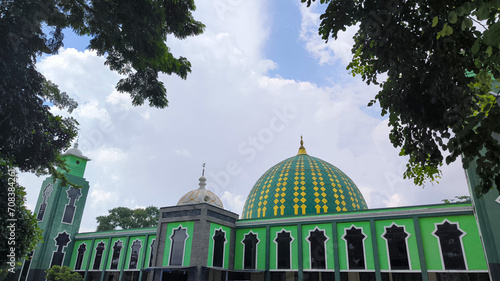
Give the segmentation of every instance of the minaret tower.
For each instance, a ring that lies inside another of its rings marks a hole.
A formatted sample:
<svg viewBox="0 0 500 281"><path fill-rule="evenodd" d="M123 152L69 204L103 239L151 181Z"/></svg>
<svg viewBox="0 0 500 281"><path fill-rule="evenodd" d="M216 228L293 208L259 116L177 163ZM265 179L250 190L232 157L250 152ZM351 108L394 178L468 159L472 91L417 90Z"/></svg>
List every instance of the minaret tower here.
<svg viewBox="0 0 500 281"><path fill-rule="evenodd" d="M52 177L47 178L42 185L36 206L35 213L39 226L43 231L43 243L39 243L35 249L31 264L29 264L29 273L25 263L23 270L26 276L21 275L20 281L28 280L31 281L45 280L45 275L44 271L54 265L68 265L70 261L75 235L79 230L83 212L89 189L89 183L85 180L84 175L86 164L90 159L84 156L78 148L78 143L61 155L70 171L64 174L68 181L78 186L77 188L66 186L62 186L60 180L54 181Z"/></svg>

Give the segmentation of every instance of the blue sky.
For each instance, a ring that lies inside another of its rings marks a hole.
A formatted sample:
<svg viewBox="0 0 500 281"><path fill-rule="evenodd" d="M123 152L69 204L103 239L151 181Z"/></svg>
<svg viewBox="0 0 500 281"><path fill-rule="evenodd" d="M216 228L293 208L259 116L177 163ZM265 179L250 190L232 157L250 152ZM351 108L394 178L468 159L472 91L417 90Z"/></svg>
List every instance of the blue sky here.
<svg viewBox="0 0 500 281"><path fill-rule="evenodd" d="M204 34L183 40L167 39L174 56L186 56L192 64L192 72L185 81L175 76L160 75L168 91L169 108L132 107L130 97L115 90L116 83L122 77L106 68L103 58L85 49L86 40L66 33L65 46L57 55L42 57L36 66L45 76L78 101L79 107L70 115L79 121L79 149L92 160L87 166L85 177L90 183L90 192L80 231L93 231L96 226L95 217L107 214L107 210L120 206L134 208L152 206L173 206L188 191L197 188L202 164L206 163L207 188L220 197L226 209L240 214L249 191L261 175L273 165L297 153L301 134L309 154L335 165L351 178L363 194L370 208L440 203L444 199L467 193L465 175L459 164L444 167L440 183L429 184L423 189L402 178L406 161L389 142L387 120L381 117L375 108L367 109L366 105L376 94L379 88L366 85L360 78L350 76L345 68L351 57L352 36L356 29L349 29L335 41L331 40L327 44L317 35L320 7L307 8L298 1L272 1L216 0L198 2L194 17L207 25ZM34 209L43 178L23 173L18 180L27 188L27 206ZM54 115L69 116L66 112L53 108Z"/></svg>
<svg viewBox="0 0 500 281"><path fill-rule="evenodd" d="M270 31L269 39L266 43L265 48L265 56L278 64L277 68L269 73L270 77L278 75L285 78L311 82L321 86L327 85L329 83L327 79L335 66L327 65L318 65L316 61L307 52L298 35L301 27L301 22L296 19L302 18L298 6L300 5L299 1L278 0L269 2L271 12Z"/></svg>

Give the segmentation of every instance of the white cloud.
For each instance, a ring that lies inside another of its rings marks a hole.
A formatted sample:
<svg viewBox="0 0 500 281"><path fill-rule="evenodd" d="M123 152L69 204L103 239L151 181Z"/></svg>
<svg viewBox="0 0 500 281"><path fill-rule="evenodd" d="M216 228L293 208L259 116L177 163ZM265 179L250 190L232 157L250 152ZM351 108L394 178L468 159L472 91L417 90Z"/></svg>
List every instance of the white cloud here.
<svg viewBox="0 0 500 281"><path fill-rule="evenodd" d="M116 163L122 161L124 161L127 157L127 153L120 149L115 147L114 148L102 147L101 147L93 154L94 161L96 161L104 163Z"/></svg>
<svg viewBox="0 0 500 281"><path fill-rule="evenodd" d="M89 200L88 201L91 208L94 207L94 208L99 206L100 205L105 205L106 202L111 202L116 203L117 200L115 199L117 194L107 191L97 189L95 188L97 187L93 186L89 196Z"/></svg>
<svg viewBox="0 0 500 281"><path fill-rule="evenodd" d="M129 95L125 93L121 93L115 90L113 92L106 97L106 102L110 103L110 104L119 106L122 110L127 110L132 108L132 100Z"/></svg>
<svg viewBox="0 0 500 281"><path fill-rule="evenodd" d="M228 191L224 191L224 192L220 198L222 200L225 207L227 209L240 215L243 209L246 198L241 195L234 194Z"/></svg>
<svg viewBox="0 0 500 281"><path fill-rule="evenodd" d="M354 43L353 36L355 34L357 27L350 27L345 31L339 32L337 40L330 38L327 44L318 34L318 29L320 25L320 12L315 12L321 8L324 8L324 5L320 5L315 1L309 8L305 5L300 5L300 11L302 16L301 29L299 38L305 43L306 50L315 58L318 59L320 64L332 64L339 60L346 65L351 61L352 57L351 49Z"/></svg>
<svg viewBox="0 0 500 281"><path fill-rule="evenodd" d="M109 121L109 116L106 110L98 105L98 101L94 100L92 101L79 106L75 111L75 115L78 115L80 119L96 119L104 121Z"/></svg>
<svg viewBox="0 0 500 281"><path fill-rule="evenodd" d="M192 155L190 151L186 149L176 149L174 150L176 154L186 157L192 157Z"/></svg>
<svg viewBox="0 0 500 281"><path fill-rule="evenodd" d="M72 49L61 50L59 54L43 60L37 65L42 72L79 101L81 107L72 114L80 122L79 141L82 152L93 160L87 164L85 176L90 183L90 192L81 228L87 230L95 226L95 217L107 214L107 210L120 206L173 206L186 191L197 189L202 163L206 163L207 188L219 195L227 209L237 213L241 212L245 197L259 177L271 166L297 153L300 135L304 136L305 145L309 154L330 162L349 175L362 191L371 208L379 208L391 205L439 203L442 199L464 194L466 187L460 165L446 167L445 175L439 187L416 188L401 176L405 161L389 143L387 121L373 115L365 106L379 89L367 86L357 78L344 78L327 87L321 87L311 82L267 76L267 72L277 66L271 59L263 56L268 33L266 3L262 1L199 1L195 17L208 25L205 34L180 41L170 38L168 42L175 56L186 56L192 63L192 72L185 81L174 76L160 76L168 91L169 107L161 109L131 106L129 95L118 93L114 88L120 76L108 70L102 58L91 52L78 52ZM29 205L35 205L42 179L22 174L22 180L27 183ZM329 63L338 63L338 58L346 59L344 51L333 46L318 53ZM302 21L307 30L314 30L310 17ZM226 5L226 10L217 12L216 3ZM324 44L306 33L314 44ZM303 16L310 16L311 10L301 10Z"/></svg>

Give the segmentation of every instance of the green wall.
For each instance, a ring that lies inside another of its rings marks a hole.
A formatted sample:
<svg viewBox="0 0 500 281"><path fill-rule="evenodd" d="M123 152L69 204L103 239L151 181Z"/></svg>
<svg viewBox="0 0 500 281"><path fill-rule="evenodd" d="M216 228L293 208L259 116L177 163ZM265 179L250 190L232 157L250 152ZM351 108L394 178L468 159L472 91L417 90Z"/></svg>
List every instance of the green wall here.
<svg viewBox="0 0 500 281"><path fill-rule="evenodd" d="M192 221L187 221L185 222L176 222L168 223L167 228L165 240L165 245L162 266L169 266L170 250L171 245L171 241L170 237L172 236L174 231L180 227L187 228L187 233L188 237L185 242L185 249L182 266L190 266L191 255L192 243L193 236L194 222Z"/></svg>
<svg viewBox="0 0 500 281"><path fill-rule="evenodd" d="M409 219L403 219L385 220L375 221L378 250L380 266L380 270L390 270L390 267L388 251L387 240L383 238L385 231L385 227L390 227L394 224L400 227L404 227L405 231L410 235L406 238L407 244L407 248L409 256L409 260L410 270L419 270L421 269L419 260L417 243L416 238L413 220L408 218Z"/></svg>
<svg viewBox="0 0 500 281"><path fill-rule="evenodd" d="M225 232L225 236L226 240L224 247L223 268L228 269L229 267L229 255L230 251L231 229L228 227L220 225L215 223L211 223L210 228L209 238L208 253L207 266L212 268L213 264L213 251L214 243L213 236L215 235L215 231L218 230L222 229L223 232Z"/></svg>
<svg viewBox="0 0 500 281"><path fill-rule="evenodd" d="M73 268L74 270L78 254L78 249L80 245L85 243L86 245L86 249L80 270L85 270L90 258L91 258L92 248L92 240L79 240L74 243L74 250L73 250L71 259L69 267Z"/></svg>
<svg viewBox="0 0 500 281"><path fill-rule="evenodd" d="M326 246L325 248L326 258L326 269L335 269L334 262L334 257L333 248L334 246L332 236L333 238L332 224L328 223L329 224L320 224L302 225L302 232L303 244L302 242L303 250L303 269L311 269L311 262L310 256L311 251L310 244L307 238L310 234L310 232L315 230L317 227L320 231L324 231L325 236L328 238L325 242Z"/></svg>
<svg viewBox="0 0 500 281"><path fill-rule="evenodd" d="M131 255L132 257L132 246L134 241L138 240L141 242L141 246L138 259L137 268L132 270L139 270L143 268L143 264L148 268L150 258L151 250L150 246L154 238L155 240L155 235L138 234L140 235L134 235L114 236L112 239L110 244L110 238L98 238L93 241L92 237L76 240L69 265L73 270L75 267L78 254L78 249L81 244L85 243L87 247L82 264L81 270L93 270L93 266L96 252L97 245L102 241L105 245L105 249L102 257L100 270L107 269L105 270L110 270L114 243L119 240L123 242L120 254L120 258L117 270L129 270ZM115 231L110 231L111 236ZM147 237L147 243L146 244L146 236Z"/></svg>
<svg viewBox="0 0 500 281"><path fill-rule="evenodd" d="M156 239L156 235L150 235L148 240L146 252L144 267L149 267L150 262L151 258L151 254L152 250L151 246L153 242L154 239L156 244L157 243Z"/></svg>
<svg viewBox="0 0 500 281"><path fill-rule="evenodd" d="M274 240L277 238L277 234L283 230L283 229L288 232L291 232L291 236L293 240L291 243L291 269L298 269L298 242L297 238L298 238L297 228L296 224L291 226L276 226L270 228L270 254L269 252L270 260L270 264L269 266L270 270L277 270L277 245Z"/></svg>
<svg viewBox="0 0 500 281"><path fill-rule="evenodd" d="M144 258L143 252L144 248L148 246L146 243L146 237L144 236L131 236L128 241L126 257L124 267L125 270L128 270L130 265L130 260L132 256L132 249L133 243L137 240L139 240L141 244L141 249L140 247L138 255L139 253L137 264L137 268L131 270L135 270L143 268L142 267L143 262Z"/></svg>
<svg viewBox="0 0 500 281"><path fill-rule="evenodd" d="M464 250L466 258L466 266L468 270L487 270L487 266L485 261L484 252L479 237L476 221L472 215L464 215L462 216L447 216L446 219L451 223L458 223L459 228L466 233L462 240ZM445 221L445 217L430 217L426 218L420 218L421 229L423 244L425 251L425 258L428 270L444 270L444 268L440 251L440 247L438 238L432 234L436 229L436 224L440 224Z"/></svg>
<svg viewBox="0 0 500 281"><path fill-rule="evenodd" d="M89 265L89 270L93 270L93 265L95 261L95 254L96 248L99 243L103 242L104 244L105 249L104 249L103 253L99 270L103 270L105 261L110 247L108 246L109 239L96 239L93 246L92 251L91 257L91 261Z"/></svg>
<svg viewBox="0 0 500 281"><path fill-rule="evenodd" d="M373 246L370 228L370 221L363 221L361 222L352 222L338 223L337 226L338 244L339 254L340 270L348 270L348 265L347 250L346 241L342 238L346 233L346 229L350 229L353 225L357 228L362 228L362 232L366 237L364 240L364 244L365 264L366 270L374 270L375 268L374 263Z"/></svg>
<svg viewBox="0 0 500 281"><path fill-rule="evenodd" d="M244 254L244 246L243 241L245 237L250 231L254 234L256 234L259 241L257 245L257 249L256 254L257 255L256 262L256 270L265 270L265 266L266 252L265 254L266 246L266 228L247 228L245 229L236 229L235 254L235 258L234 269L239 270L243 269L244 259L243 260Z"/></svg>

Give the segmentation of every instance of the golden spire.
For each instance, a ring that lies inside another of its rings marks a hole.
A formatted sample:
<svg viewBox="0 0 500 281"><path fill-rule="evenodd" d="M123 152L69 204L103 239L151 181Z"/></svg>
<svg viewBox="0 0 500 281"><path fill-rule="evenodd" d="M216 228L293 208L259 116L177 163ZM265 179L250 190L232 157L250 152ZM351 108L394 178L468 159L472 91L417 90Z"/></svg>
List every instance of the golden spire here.
<svg viewBox="0 0 500 281"><path fill-rule="evenodd" d="M297 155L301 155L306 154L307 156L307 153L305 147L303 145L303 139L301 134L301 138L299 150Z"/></svg>

